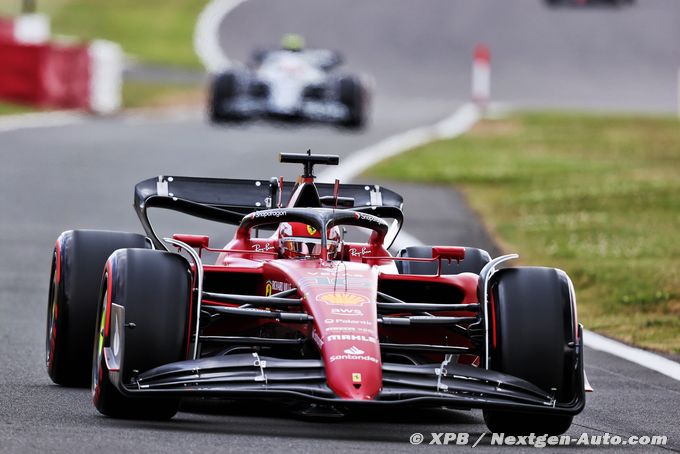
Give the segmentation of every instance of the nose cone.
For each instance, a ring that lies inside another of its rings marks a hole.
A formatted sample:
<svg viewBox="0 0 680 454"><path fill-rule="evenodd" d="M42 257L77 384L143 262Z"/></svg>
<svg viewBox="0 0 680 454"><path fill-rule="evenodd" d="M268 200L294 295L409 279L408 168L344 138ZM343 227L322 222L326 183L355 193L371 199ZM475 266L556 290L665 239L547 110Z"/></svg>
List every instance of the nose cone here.
<svg viewBox="0 0 680 454"><path fill-rule="evenodd" d="M377 307L376 303L378 271L365 264L348 262L343 262L339 271L336 264L326 265L322 262L310 261L278 261L267 266L276 267L290 277L290 281L297 283L299 292L303 295L303 304L306 310L314 319L314 328L312 336L319 349L325 365L325 372L328 385L340 399L365 400L375 399L382 387L382 372L377 323Z"/></svg>
<svg viewBox="0 0 680 454"><path fill-rule="evenodd" d="M367 400L374 399L380 391L382 386L382 375L379 345L376 337L370 335L340 334L331 334L326 336L322 350L325 361L327 381L330 388L342 399L361 400Z"/></svg>

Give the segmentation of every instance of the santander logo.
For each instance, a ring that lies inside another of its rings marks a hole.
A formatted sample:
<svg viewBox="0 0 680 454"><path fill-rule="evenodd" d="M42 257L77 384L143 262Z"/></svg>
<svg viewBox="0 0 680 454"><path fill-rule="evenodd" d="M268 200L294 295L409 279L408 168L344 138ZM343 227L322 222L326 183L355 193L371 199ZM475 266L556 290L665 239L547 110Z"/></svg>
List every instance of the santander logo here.
<svg viewBox="0 0 680 454"><path fill-rule="evenodd" d="M352 346L351 348L344 350L344 353L350 355L361 355L365 353L364 351L360 349L355 346Z"/></svg>

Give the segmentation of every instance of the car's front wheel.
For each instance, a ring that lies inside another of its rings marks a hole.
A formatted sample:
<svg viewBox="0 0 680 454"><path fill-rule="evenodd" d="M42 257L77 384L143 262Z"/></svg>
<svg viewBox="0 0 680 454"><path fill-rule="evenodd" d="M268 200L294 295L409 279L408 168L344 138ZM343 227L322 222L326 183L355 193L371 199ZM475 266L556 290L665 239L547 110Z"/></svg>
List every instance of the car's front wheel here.
<svg viewBox="0 0 680 454"><path fill-rule="evenodd" d="M225 107L234 102L239 95L239 86L237 72L229 71L216 76L213 81L210 88L209 113L210 120L214 123L231 122L243 120L243 117L236 114Z"/></svg>
<svg viewBox="0 0 680 454"><path fill-rule="evenodd" d="M347 76L340 79L339 84L340 101L347 108L348 114L347 118L340 125L350 129L360 129L364 127L366 123L367 117L368 94L365 88L359 79L355 77Z"/></svg>
<svg viewBox="0 0 680 454"><path fill-rule="evenodd" d="M135 376L160 365L183 360L188 356L190 332L189 322L191 306L191 273L187 261L180 255L164 251L129 249L115 251L108 260L102 281L100 301L96 327L92 366L92 395L94 404L99 412L107 416L122 418L163 420L172 418L178 410L179 398L140 398L123 395L112 383L104 351L106 347L115 351L122 351L123 365L119 372L121 383L129 385ZM111 318L113 302L124 309L125 324L123 336L116 332L120 325Z"/></svg>
<svg viewBox="0 0 680 454"><path fill-rule="evenodd" d="M577 331L572 286L565 272L551 268L533 267L519 267L499 270L492 278L490 301L491 305L490 336L490 368L525 380L553 395L558 403L570 403L582 397L584 391L579 386L578 374L583 375L582 363L577 356ZM527 434L531 433L557 435L564 433L571 426L572 416L536 413L484 410L484 421L492 432L511 434Z"/></svg>

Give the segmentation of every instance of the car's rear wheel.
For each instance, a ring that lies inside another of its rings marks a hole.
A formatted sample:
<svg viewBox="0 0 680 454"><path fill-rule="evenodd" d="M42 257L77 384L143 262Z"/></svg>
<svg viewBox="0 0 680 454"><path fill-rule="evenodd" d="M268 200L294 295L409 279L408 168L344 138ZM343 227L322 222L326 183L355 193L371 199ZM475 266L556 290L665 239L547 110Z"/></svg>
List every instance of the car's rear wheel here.
<svg viewBox="0 0 680 454"><path fill-rule="evenodd" d="M100 414L118 418L169 420L179 409L179 398L141 398L124 396L111 381L104 351L107 346L116 351L122 351L123 369L119 371L121 383L129 384L136 375L161 365L186 359L189 345L189 323L191 304L191 274L188 262L178 254L162 251L131 249L123 249L115 252L108 260L101 287L100 308L98 312L92 363L92 391L93 401ZM123 336L116 332L117 326L111 319L111 302L124 307L125 331Z"/></svg>
<svg viewBox="0 0 680 454"><path fill-rule="evenodd" d="M131 233L88 230L73 230L62 233L57 240L53 253L47 312L46 341L46 363L48 374L54 383L66 386L88 386L90 378L92 334L94 330L101 274L104 264L111 253L120 248L146 248L148 244L144 236Z"/></svg>
<svg viewBox="0 0 680 454"><path fill-rule="evenodd" d="M500 269L492 278L491 290L490 351L490 368L505 373L521 378L554 395L558 403L568 403L577 398L579 393L577 375L584 373L579 368L576 346L577 342L575 310L570 280L564 272L552 268L530 267ZM490 410L484 410L484 419L491 432L511 434L527 434L531 433L557 435L564 433L571 426L572 416Z"/></svg>
<svg viewBox="0 0 680 454"><path fill-rule="evenodd" d="M481 249L465 247L465 257L461 262L450 261L442 261L442 267L441 274L459 274L465 272L479 274L484 266L490 261L490 257L487 251ZM401 274L427 275L436 275L439 264L435 261L429 262L405 261L396 261L396 264ZM397 254L398 257L411 258L432 258L432 246L412 246L400 250Z"/></svg>
<svg viewBox="0 0 680 454"><path fill-rule="evenodd" d="M367 98L367 94L365 89L360 80L355 77L347 76L340 79L339 84L340 101L348 110L348 117L340 124L344 127L351 129L360 129L364 127L366 122Z"/></svg>
<svg viewBox="0 0 680 454"><path fill-rule="evenodd" d="M215 77L212 83L211 87L209 105L209 113L211 121L216 123L221 122L237 121L242 118L235 115L223 107L234 100L238 94L238 82L236 73L232 72L225 72Z"/></svg>

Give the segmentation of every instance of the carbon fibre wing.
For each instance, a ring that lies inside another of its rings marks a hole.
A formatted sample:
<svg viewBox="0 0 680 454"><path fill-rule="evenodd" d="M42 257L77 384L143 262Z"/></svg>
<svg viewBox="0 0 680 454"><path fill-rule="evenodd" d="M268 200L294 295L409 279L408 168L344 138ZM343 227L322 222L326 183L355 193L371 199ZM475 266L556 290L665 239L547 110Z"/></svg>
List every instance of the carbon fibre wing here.
<svg viewBox="0 0 680 454"><path fill-rule="evenodd" d="M279 202L284 206L291 196L295 182L283 182L281 194L278 193L277 179L267 180L227 179L173 176L160 176L142 181L135 186L134 197L134 208L147 234L159 248L165 248L155 233L148 218L147 209L152 208L167 209L210 220L234 225L238 225L245 214L278 206ZM339 198L353 201L353 207L337 206L338 209L348 208L359 211L368 211L373 215L398 219L398 225L402 223L401 209L403 205L403 198L395 192L377 185L341 184L339 188ZM321 201L334 196L334 185L327 183L315 183Z"/></svg>

